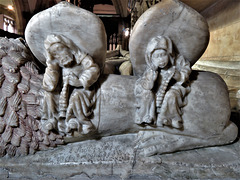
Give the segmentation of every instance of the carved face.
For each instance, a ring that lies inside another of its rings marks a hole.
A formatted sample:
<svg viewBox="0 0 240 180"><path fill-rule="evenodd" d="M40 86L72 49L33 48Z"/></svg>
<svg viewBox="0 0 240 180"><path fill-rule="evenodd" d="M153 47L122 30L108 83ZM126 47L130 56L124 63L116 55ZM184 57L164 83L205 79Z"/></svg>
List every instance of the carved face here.
<svg viewBox="0 0 240 180"><path fill-rule="evenodd" d="M158 67L162 69L166 67L168 65L169 61L169 57L167 51L163 49L158 49L154 51L151 57L152 62L153 64L156 68Z"/></svg>
<svg viewBox="0 0 240 180"><path fill-rule="evenodd" d="M67 67L71 65L73 61L73 55L69 48L65 46L60 43L56 43L52 45L49 49L50 53L55 59L59 61L59 66L62 67Z"/></svg>

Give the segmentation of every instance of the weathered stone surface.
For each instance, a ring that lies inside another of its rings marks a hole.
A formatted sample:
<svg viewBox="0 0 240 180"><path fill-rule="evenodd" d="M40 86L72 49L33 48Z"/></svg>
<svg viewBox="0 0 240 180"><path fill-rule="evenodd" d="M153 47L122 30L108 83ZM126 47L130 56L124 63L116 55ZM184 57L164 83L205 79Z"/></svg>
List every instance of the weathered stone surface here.
<svg viewBox="0 0 240 180"><path fill-rule="evenodd" d="M188 104L184 108L183 119L186 119L185 129L193 133L197 133L201 131L203 136L207 135L204 133L206 129L209 130L208 135L210 135L214 131L216 132L211 135L217 134L229 126L231 126L226 119L229 119L231 113L230 104L229 100L228 95L227 87L225 83L221 78L221 77L214 73L209 72L193 71L191 78L191 92L188 96Z"/></svg>
<svg viewBox="0 0 240 180"><path fill-rule="evenodd" d="M185 59L189 61L192 65L198 60L205 50L208 44L209 36L209 32L207 23L203 17L198 13L194 10L182 3L176 0L162 0L161 2L149 9L139 18L134 27L130 40L129 46L132 65L134 74L139 76L143 73L146 68L145 55L146 47L148 43L152 38L160 35L167 36L172 40L176 49L179 54L183 55Z"/></svg>
<svg viewBox="0 0 240 180"><path fill-rule="evenodd" d="M88 11L75 6L69 3L65 2L61 2L53 7L43 11L32 17L27 26L25 32L25 37L28 44L31 50L38 60L44 64L46 60L45 56L46 54L44 47L44 41L48 35L52 34L59 35L63 35L72 40L81 50L90 55L102 69L104 64L106 53L106 35L104 26L101 20L94 14Z"/></svg>
<svg viewBox="0 0 240 180"><path fill-rule="evenodd" d="M130 134L117 136L105 137L100 140L94 140L70 144L66 146L59 147L53 150L43 151L27 157L10 158L12 159L4 158L0 159L0 174L2 178L19 179L81 179L85 180L94 179L107 179L112 180L119 179L135 179L139 180L144 179L148 180L163 179L236 179L240 176L240 156L239 152L240 142L231 145L186 151L172 154L161 155L145 158L135 151L133 147L132 141L136 138L136 134Z"/></svg>

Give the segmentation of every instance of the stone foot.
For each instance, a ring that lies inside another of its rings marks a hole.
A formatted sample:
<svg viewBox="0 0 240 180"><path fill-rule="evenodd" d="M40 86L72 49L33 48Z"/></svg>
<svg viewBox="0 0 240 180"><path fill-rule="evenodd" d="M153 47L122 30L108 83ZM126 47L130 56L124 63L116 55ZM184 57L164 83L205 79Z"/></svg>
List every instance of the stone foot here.
<svg viewBox="0 0 240 180"><path fill-rule="evenodd" d="M177 129L179 129L183 128L183 123L182 119L177 118L173 118L172 121L172 122L171 126Z"/></svg>
<svg viewBox="0 0 240 180"><path fill-rule="evenodd" d="M80 132L82 134L88 134L93 131L94 128L92 124L89 120L83 120L80 122L77 120L79 119L73 118L69 120L67 124L66 132L69 133L73 132L74 130Z"/></svg>
<svg viewBox="0 0 240 180"><path fill-rule="evenodd" d="M41 129L45 134L49 134L51 130L56 129L57 125L57 120L54 118L47 120L46 122L42 124L42 128Z"/></svg>
<svg viewBox="0 0 240 180"><path fill-rule="evenodd" d="M69 120L67 124L66 132L69 133L72 131L76 130L79 131L81 127L81 125L76 118L73 118Z"/></svg>
<svg viewBox="0 0 240 180"><path fill-rule="evenodd" d="M156 125L159 127L168 126L178 129L181 129L183 126L183 122L181 118L176 117L171 119L169 118L158 116Z"/></svg>
<svg viewBox="0 0 240 180"><path fill-rule="evenodd" d="M135 118L135 123L137 124L141 124L145 123L148 124L152 124L154 122L154 118L149 115L145 115L142 119L139 117Z"/></svg>

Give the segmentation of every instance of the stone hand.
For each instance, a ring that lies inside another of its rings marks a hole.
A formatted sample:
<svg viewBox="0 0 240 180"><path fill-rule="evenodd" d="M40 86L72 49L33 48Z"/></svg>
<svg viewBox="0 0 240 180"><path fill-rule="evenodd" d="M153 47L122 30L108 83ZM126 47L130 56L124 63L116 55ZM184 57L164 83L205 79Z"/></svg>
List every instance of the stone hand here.
<svg viewBox="0 0 240 180"><path fill-rule="evenodd" d="M11 73L15 73L18 69L17 65L16 67L11 67L7 70Z"/></svg>
<svg viewBox="0 0 240 180"><path fill-rule="evenodd" d="M154 85L154 82L152 81L147 81L146 79L142 79L141 82L142 87L147 90L151 90Z"/></svg>
<svg viewBox="0 0 240 180"><path fill-rule="evenodd" d="M175 71L175 73L173 77L175 80L179 82L180 80L181 82L181 75L179 71Z"/></svg>
<svg viewBox="0 0 240 180"><path fill-rule="evenodd" d="M157 78L158 73L155 71L151 71L146 75L147 76L141 79L141 84L143 88L147 90L151 90L153 88L155 81Z"/></svg>
<svg viewBox="0 0 240 180"><path fill-rule="evenodd" d="M174 151L175 148L174 143L177 140L171 137L168 137L164 135L161 131L157 131L141 131L139 132L137 137L136 144L135 148L141 152L139 153L145 156L152 156L158 154L162 154L168 152ZM169 143L170 142L172 143Z"/></svg>
<svg viewBox="0 0 240 180"><path fill-rule="evenodd" d="M82 85L79 79L74 73L70 72L67 77L68 79L68 84L75 87L79 87L82 86Z"/></svg>

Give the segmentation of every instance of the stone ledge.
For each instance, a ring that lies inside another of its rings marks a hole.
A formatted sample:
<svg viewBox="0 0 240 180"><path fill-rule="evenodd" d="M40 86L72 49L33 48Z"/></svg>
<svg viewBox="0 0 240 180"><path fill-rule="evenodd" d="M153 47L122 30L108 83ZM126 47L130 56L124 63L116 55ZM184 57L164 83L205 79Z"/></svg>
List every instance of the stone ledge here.
<svg viewBox="0 0 240 180"><path fill-rule="evenodd" d="M106 179L110 180L121 179L136 179L140 180L168 179L166 178L175 179L238 179L240 176L240 141L230 145L206 148L184 151L172 154L159 155L148 158L141 157L134 149L134 140L137 134L129 134L127 135L121 135L102 138L101 140L92 140L70 144L46 151L39 152L33 155L23 157L11 158L4 158L0 159L0 176L4 179L79 179L83 180L96 179Z"/></svg>

